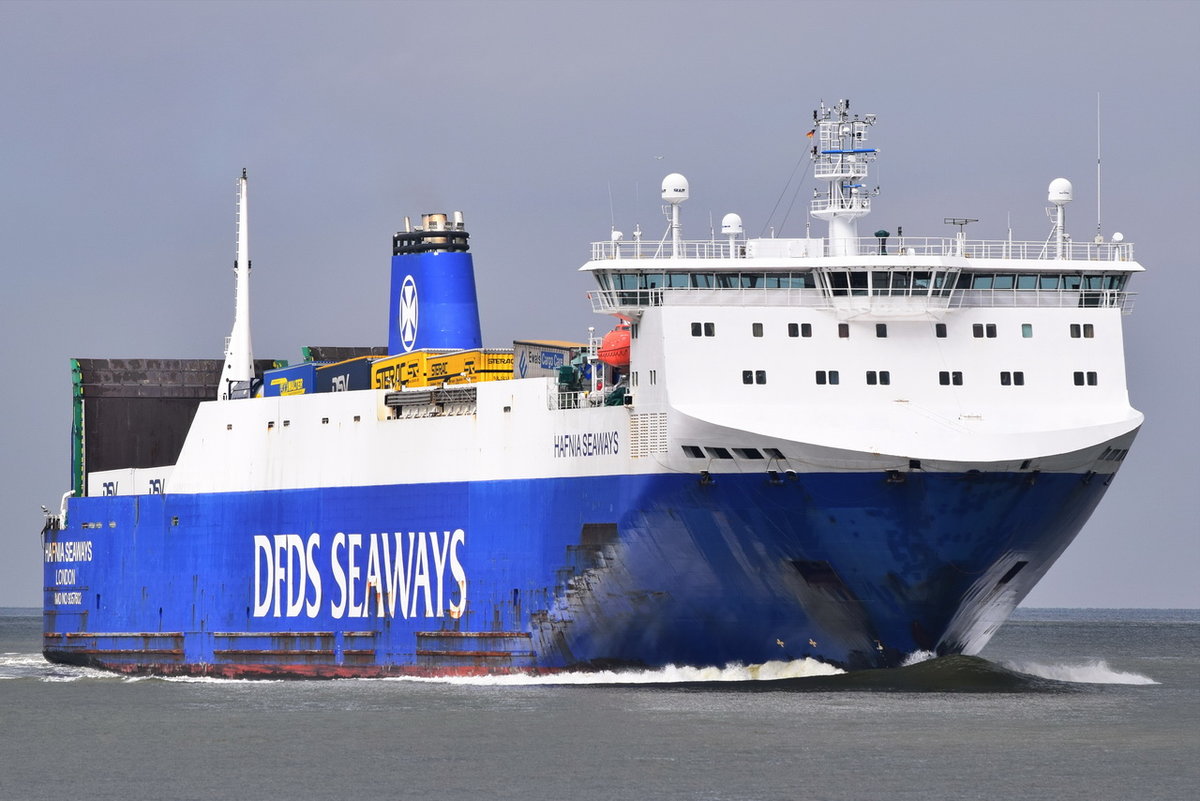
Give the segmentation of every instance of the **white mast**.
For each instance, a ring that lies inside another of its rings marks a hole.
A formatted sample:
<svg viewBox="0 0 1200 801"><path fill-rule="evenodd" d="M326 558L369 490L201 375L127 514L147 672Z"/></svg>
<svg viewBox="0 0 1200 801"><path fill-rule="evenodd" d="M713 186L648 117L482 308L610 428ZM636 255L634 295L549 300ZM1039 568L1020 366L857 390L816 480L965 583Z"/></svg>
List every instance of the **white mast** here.
<svg viewBox="0 0 1200 801"><path fill-rule="evenodd" d="M870 212L870 197L879 190L867 190L863 181L868 173L868 164L876 158L877 150L864 146L868 129L877 120L872 113L861 118L849 115L849 100L840 100L833 109L828 108L822 103L819 110L814 111L814 128L810 135L817 137L810 153L814 163L814 179L827 181L826 190L815 190L811 211L812 216L829 221L829 242L828 255L858 255L858 238L857 219Z"/></svg>
<svg viewBox="0 0 1200 801"><path fill-rule="evenodd" d="M232 329L226 343L224 366L217 396L224 401L233 397L247 397L254 374L250 329L249 286L250 261L248 255L248 213L247 174L245 168L237 182L238 190L236 221L237 244L234 269L236 278L235 315Z"/></svg>

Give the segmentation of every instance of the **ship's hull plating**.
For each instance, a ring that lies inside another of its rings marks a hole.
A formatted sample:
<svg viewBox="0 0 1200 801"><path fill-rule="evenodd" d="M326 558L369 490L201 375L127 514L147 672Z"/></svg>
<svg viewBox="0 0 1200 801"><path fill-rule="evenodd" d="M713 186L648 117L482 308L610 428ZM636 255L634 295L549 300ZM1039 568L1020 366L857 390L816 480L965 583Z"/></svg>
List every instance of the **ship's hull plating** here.
<svg viewBox="0 0 1200 801"><path fill-rule="evenodd" d="M230 676L369 676L541 671L618 666L717 665L810 657L849 668L895 665L912 651L976 652L1074 537L1101 498L1111 476L1085 474L913 473L805 474L771 481L766 475L720 475L702 483L694 473L336 488L240 493L72 498L66 527L45 532L45 657L55 661L133 672Z"/></svg>

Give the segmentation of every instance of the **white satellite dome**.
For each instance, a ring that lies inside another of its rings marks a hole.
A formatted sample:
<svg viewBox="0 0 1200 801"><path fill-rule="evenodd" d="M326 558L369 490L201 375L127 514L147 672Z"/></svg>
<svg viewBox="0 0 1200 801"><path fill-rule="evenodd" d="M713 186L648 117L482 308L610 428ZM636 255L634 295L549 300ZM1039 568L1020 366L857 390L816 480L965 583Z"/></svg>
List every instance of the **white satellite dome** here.
<svg viewBox="0 0 1200 801"><path fill-rule="evenodd" d="M662 199L667 202L673 204L681 203L689 198L689 185L687 180L682 174L676 173L672 173L664 178L662 184Z"/></svg>
<svg viewBox="0 0 1200 801"><path fill-rule="evenodd" d="M1072 199L1073 188L1071 183L1068 179L1062 178L1056 178L1050 183L1048 191L1048 201L1055 205L1061 205L1070 202Z"/></svg>
<svg viewBox="0 0 1200 801"><path fill-rule="evenodd" d="M722 218L721 229L722 234L729 235L739 235L743 233L743 224L740 215L733 213L728 213Z"/></svg>

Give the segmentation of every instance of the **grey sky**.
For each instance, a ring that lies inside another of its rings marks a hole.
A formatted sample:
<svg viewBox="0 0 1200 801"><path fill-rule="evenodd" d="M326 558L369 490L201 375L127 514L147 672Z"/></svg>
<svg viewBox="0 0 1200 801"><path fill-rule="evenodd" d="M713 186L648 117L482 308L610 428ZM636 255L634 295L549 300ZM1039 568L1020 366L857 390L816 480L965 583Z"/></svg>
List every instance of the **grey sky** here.
<svg viewBox="0 0 1200 801"><path fill-rule="evenodd" d="M1131 398L1148 419L1119 477L1089 525L1025 604L1045 606L1200 606L1200 442L1195 260L1200 178L1197 158L1200 4L1189 2L608 2L215 3L0 3L0 217L4 271L0 318L8 355L0 432L0 605L40 606L39 504L55 507L69 480L70 357L211 357L219 355L233 316L234 178L250 169L254 354L295 360L305 344L386 344L389 238L406 214L462 209L472 236L486 342L500 346L516 338L578 338L609 322L590 313L580 267L592 241L607 238L611 218L628 234L637 221L655 240L663 231L657 186L668 171L686 174L693 197L684 207L685 236L708 237L710 220L737 210L751 232L761 231L799 157L815 103L849 96L855 110L879 115L873 142L882 152L874 177L883 190L866 225L921 235L949 235L943 216L975 217L972 237L1004 238L1010 217L1016 239L1046 238L1045 186L1061 174L1076 186L1067 226L1080 241L1095 234L1096 93L1101 91L1104 232L1122 231L1149 272L1134 282L1138 304L1125 324ZM782 235L803 235L802 201L779 229L790 189L773 221Z"/></svg>

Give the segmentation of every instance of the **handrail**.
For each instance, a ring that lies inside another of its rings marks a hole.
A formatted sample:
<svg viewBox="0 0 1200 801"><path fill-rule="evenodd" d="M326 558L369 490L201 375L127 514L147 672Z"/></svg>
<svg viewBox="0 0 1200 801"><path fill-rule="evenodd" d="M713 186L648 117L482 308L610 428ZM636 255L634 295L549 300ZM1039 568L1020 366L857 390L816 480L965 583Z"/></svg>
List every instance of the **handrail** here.
<svg viewBox="0 0 1200 801"><path fill-rule="evenodd" d="M1054 289L928 289L905 295L892 290L890 294L833 295L822 289L800 288L756 289L750 288L657 288L640 290L592 290L588 295L593 311L600 313L635 310L641 307L666 305L790 306L817 308L891 306L900 301L925 302L927 308L1045 308L1116 307L1126 314L1132 310L1135 293L1122 290Z"/></svg>
<svg viewBox="0 0 1200 801"><path fill-rule="evenodd" d="M1056 261L1055 250L1044 241L968 240L955 237L907 237L885 239L883 243L875 237L853 239L858 256L920 257L925 256ZM665 262L680 260L671 256L671 250L642 242L605 241L591 243L591 260L649 260ZM1072 242L1065 243L1063 261L1125 262L1133 260L1133 242ZM741 260L746 258L747 241L736 241L731 251L729 241L681 241L681 259ZM828 240L817 238L811 240L826 256L839 255L831 253ZM801 248L802 254L813 251ZM807 256L791 256L797 260Z"/></svg>

